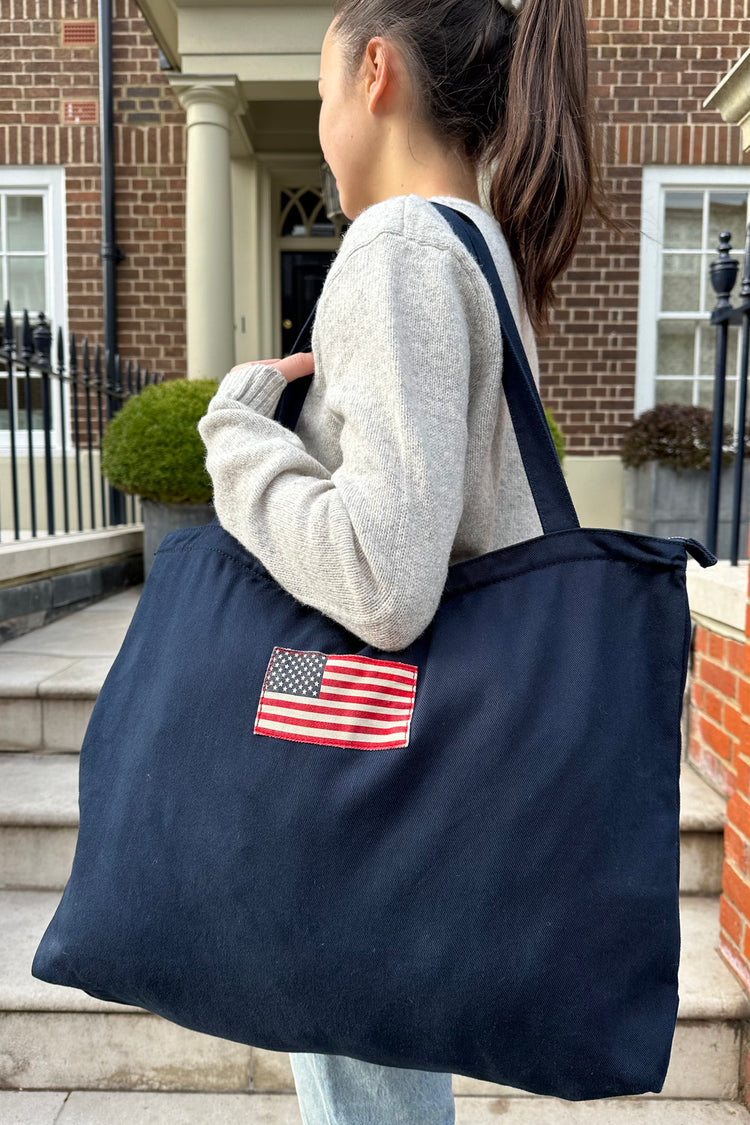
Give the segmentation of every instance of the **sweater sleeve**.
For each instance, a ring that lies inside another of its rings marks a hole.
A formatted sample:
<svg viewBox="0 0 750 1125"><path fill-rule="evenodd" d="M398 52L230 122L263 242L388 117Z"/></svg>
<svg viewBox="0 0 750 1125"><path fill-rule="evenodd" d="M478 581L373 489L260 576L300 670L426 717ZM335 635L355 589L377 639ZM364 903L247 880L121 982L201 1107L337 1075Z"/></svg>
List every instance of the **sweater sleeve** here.
<svg viewBox="0 0 750 1125"><path fill-rule="evenodd" d="M307 452L299 436L270 418L286 380L275 368L251 364L223 380L198 427L207 451L206 466L214 485L214 504L220 524L262 562L273 577L299 601L316 608L371 645L389 651L405 648L429 625L445 585L451 549L462 512L470 364L469 332L460 292L468 293L464 267L453 253L388 230L350 252L330 275L317 310L319 350L316 360L324 372L325 404L340 423L341 464L332 473Z"/></svg>

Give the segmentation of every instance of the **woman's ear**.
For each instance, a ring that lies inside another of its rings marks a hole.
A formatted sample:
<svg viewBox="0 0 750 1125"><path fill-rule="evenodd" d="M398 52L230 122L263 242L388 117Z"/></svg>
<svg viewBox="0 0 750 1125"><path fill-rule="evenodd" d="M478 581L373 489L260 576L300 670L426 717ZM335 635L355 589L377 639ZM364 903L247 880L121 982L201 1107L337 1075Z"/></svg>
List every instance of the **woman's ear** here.
<svg viewBox="0 0 750 1125"><path fill-rule="evenodd" d="M365 49L363 64L365 88L368 109L372 112L392 111L397 98L400 75L406 71L399 64L398 53L394 43L382 37L374 37L368 43Z"/></svg>

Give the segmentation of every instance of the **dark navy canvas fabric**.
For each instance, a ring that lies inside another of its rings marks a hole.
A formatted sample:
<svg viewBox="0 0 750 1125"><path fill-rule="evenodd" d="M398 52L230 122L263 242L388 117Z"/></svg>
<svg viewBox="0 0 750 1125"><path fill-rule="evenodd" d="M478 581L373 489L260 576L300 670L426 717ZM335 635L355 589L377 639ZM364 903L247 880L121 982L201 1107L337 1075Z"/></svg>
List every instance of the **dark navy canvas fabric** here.
<svg viewBox="0 0 750 1125"><path fill-rule="evenodd" d="M666 1075L678 1007L680 714L691 631L684 577L688 549L705 565L714 561L698 544L578 526L524 356L486 247L471 221L435 203L480 260L496 295L506 349L506 392L545 533L538 538L455 564L432 623L408 648L390 654L374 648L290 595L219 523L169 533L157 553L132 621L93 710L80 758L80 828L71 877L32 962L34 977L135 1006L202 1032L277 1051L334 1053L386 1065L458 1073L572 1101L660 1091ZM337 745L317 711L319 686L334 655L350 657L353 669L390 675L393 662L415 669L407 746ZM313 655L314 686L267 678L276 649ZM294 426L306 388L289 384L276 417ZM262 695L271 685L269 723L279 714L279 736L256 732Z"/></svg>

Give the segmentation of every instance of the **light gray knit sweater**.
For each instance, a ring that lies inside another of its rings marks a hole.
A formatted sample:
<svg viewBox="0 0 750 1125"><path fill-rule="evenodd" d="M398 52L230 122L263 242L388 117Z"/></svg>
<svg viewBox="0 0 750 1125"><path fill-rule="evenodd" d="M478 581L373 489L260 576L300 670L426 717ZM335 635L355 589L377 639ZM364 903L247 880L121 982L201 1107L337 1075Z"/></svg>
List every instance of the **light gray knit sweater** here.
<svg viewBox="0 0 750 1125"><path fill-rule="evenodd" d="M303 603L317 608L371 645L392 652L406 647L428 626L437 608L450 564L542 533L502 393L503 342L491 289L474 259L426 197L412 194L388 198L363 210L349 226L323 286L311 335L315 372L294 433L271 418L287 381L275 367L253 362L225 376L198 427L207 451L206 466L213 483L215 509L221 525L257 557L280 584ZM448 196L431 197L466 213L477 223L491 250L534 375L538 381L536 342L519 291L516 271L499 224L476 203Z"/></svg>

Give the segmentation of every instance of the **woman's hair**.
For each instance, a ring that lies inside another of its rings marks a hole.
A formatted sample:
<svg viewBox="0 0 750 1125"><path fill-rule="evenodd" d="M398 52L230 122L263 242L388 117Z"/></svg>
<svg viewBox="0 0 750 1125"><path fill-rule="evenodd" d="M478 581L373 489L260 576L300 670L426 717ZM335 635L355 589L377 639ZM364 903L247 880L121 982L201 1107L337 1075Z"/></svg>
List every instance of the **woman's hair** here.
<svg viewBox="0 0 750 1125"><path fill-rule="evenodd" d="M609 225L614 225L602 201L601 174L594 150L594 117L588 101L587 34L583 0L526 0L518 14L511 13L496 0L333 0L334 33L342 48L346 76L351 82L359 72L366 45L373 35L391 39L400 51L410 77L413 97L411 109L414 118L478 169L491 168L488 195L492 211L501 226L518 269L528 312L536 332L548 325L550 307L555 297L552 283L571 258L589 205Z"/></svg>

